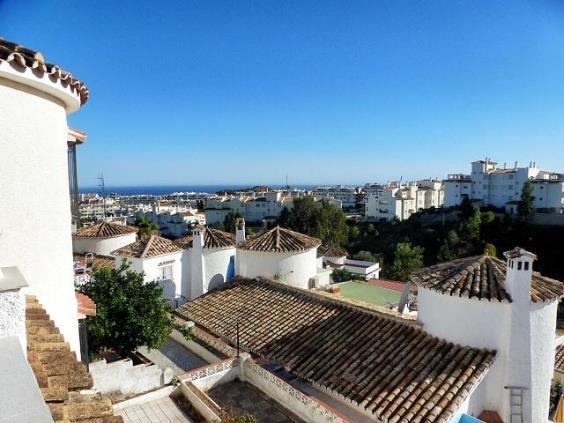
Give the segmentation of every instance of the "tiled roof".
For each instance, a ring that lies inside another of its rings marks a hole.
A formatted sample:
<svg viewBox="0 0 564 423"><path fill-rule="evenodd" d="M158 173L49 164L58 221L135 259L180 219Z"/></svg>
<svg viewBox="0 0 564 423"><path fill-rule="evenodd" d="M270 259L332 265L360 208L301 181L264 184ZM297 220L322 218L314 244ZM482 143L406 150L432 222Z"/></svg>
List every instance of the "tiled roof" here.
<svg viewBox="0 0 564 423"><path fill-rule="evenodd" d="M243 348L280 365L304 379L341 395L384 421L412 421L445 422L456 412L493 363L495 352L455 345L430 335L418 326L382 316L366 309L346 304L281 284L262 280L240 279L210 292L180 307L177 313L234 344L236 340L236 322L239 321L240 344Z"/></svg>
<svg viewBox="0 0 564 423"><path fill-rule="evenodd" d="M234 234L207 227L204 230L204 248L221 248L230 247L235 245L235 236Z"/></svg>
<svg viewBox="0 0 564 423"><path fill-rule="evenodd" d="M71 351L70 347L46 312L34 296L26 296L26 325L28 349L28 359L44 399L52 415L54 421L75 422L89 422L118 423L124 420L119 416L113 416L112 403L110 399L99 394L82 394L78 391L92 388L93 381L84 364L78 361L75 353Z"/></svg>
<svg viewBox="0 0 564 423"><path fill-rule="evenodd" d="M276 226L276 227L262 234L257 236L238 246L238 248L251 251L270 252L302 252L312 248L318 247L321 243L319 239L283 228Z"/></svg>
<svg viewBox="0 0 564 423"><path fill-rule="evenodd" d="M135 242L114 251L110 253L115 256L142 258L147 258L174 253L182 251L182 249L169 240L152 234L150 237L144 237Z"/></svg>
<svg viewBox="0 0 564 423"><path fill-rule="evenodd" d="M411 277L411 281L416 285L448 295L483 300L506 302L512 302L511 298L505 287L506 262L487 255L482 255L463 258L427 267L415 272ZM537 272L533 272L531 288L531 302L551 301L564 296L564 283L541 275Z"/></svg>
<svg viewBox="0 0 564 423"><path fill-rule="evenodd" d="M211 228L205 227L200 225L195 227L204 232L204 248L222 248L233 247L235 244L235 235L231 233L226 232ZM174 244L183 249L192 248L194 236L192 235L188 235L174 240Z"/></svg>
<svg viewBox="0 0 564 423"><path fill-rule="evenodd" d="M322 256L325 257L345 257L347 256L347 252L339 248L335 247L321 246L318 251L318 257Z"/></svg>
<svg viewBox="0 0 564 423"><path fill-rule="evenodd" d="M556 349L555 360L555 364L554 369L560 372L564 373L564 345L558 345Z"/></svg>
<svg viewBox="0 0 564 423"><path fill-rule="evenodd" d="M126 235L137 232L138 229L133 227L117 224L106 222L96 224L79 228L74 236L79 237L105 238L116 237Z"/></svg>
<svg viewBox="0 0 564 423"><path fill-rule="evenodd" d="M192 243L194 238L192 235L186 235L186 236L179 238L175 239L173 242L174 244L183 249L187 249L192 247Z"/></svg>
<svg viewBox="0 0 564 423"><path fill-rule="evenodd" d="M60 69L57 65L46 63L41 53L24 47L18 44L0 38L0 62L5 61L16 67L26 67L41 75L46 74L52 78L60 81L63 86L70 86L72 91L77 93L80 97L81 105L85 104L88 100L89 90L83 82L73 76L68 72Z"/></svg>
<svg viewBox="0 0 564 423"><path fill-rule="evenodd" d="M83 293L79 292L75 292L77 303L78 308L77 310L79 315L92 317L96 317L96 304L90 297Z"/></svg>

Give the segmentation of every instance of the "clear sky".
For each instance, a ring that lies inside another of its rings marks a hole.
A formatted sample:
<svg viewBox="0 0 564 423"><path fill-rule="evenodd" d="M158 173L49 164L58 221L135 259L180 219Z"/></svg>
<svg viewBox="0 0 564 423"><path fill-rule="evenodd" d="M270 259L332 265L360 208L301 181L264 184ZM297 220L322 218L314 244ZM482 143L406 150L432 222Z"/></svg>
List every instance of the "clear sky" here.
<svg viewBox="0 0 564 423"><path fill-rule="evenodd" d="M469 172L469 162L487 156L502 162L525 164L534 159L544 169L564 172L564 1L560 0L325 1L210 1L126 1L0 0L0 35L43 52L47 60L60 65L87 83L92 97L80 111L69 117L70 124L87 132L90 138L79 150L79 176L82 186L93 186L98 172L103 171L108 185L283 183L287 173L290 183L360 183L402 178L445 177L447 173Z"/></svg>

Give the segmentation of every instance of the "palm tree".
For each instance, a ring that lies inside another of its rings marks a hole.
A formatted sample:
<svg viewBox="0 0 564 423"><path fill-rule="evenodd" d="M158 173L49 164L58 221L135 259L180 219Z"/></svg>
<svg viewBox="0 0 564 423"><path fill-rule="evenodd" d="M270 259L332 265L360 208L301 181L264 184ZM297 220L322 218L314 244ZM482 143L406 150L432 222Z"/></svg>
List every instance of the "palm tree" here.
<svg viewBox="0 0 564 423"><path fill-rule="evenodd" d="M138 237L149 236L155 234L159 235L159 229L158 225L151 220L147 215L143 214L144 215L140 215L136 218L135 225L138 229Z"/></svg>

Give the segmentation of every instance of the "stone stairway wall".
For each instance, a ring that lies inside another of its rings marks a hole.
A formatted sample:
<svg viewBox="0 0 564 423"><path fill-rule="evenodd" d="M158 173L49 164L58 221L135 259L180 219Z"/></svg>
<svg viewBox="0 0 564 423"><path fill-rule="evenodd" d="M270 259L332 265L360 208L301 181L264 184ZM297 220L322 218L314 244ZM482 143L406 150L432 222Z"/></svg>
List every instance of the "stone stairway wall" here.
<svg viewBox="0 0 564 423"><path fill-rule="evenodd" d="M55 422L68 423L74 422L87 423L116 423L123 422L122 417L113 415L112 404L110 399L99 394L93 394L80 391L88 390L92 387L93 381L84 364L77 360L76 354L70 350L70 347L36 298L28 295L26 299L26 320L28 361L33 371L43 396L50 410Z"/></svg>

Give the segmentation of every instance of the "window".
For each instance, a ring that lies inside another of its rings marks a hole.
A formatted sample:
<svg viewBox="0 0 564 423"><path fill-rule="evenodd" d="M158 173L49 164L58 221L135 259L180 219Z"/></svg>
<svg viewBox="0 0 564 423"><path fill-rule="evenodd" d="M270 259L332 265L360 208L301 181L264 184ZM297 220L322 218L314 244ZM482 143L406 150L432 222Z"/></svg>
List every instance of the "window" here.
<svg viewBox="0 0 564 423"><path fill-rule="evenodd" d="M172 273L173 275L173 266L171 265L166 265L168 266L163 266L159 268L159 277L157 277L161 280L172 280L173 278Z"/></svg>
<svg viewBox="0 0 564 423"><path fill-rule="evenodd" d="M518 263L517 270L522 270L522 263L523 262L519 261L518 260L517 265Z"/></svg>
<svg viewBox="0 0 564 423"><path fill-rule="evenodd" d="M529 262L525 262L524 265L524 270L529 270Z"/></svg>

